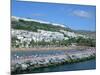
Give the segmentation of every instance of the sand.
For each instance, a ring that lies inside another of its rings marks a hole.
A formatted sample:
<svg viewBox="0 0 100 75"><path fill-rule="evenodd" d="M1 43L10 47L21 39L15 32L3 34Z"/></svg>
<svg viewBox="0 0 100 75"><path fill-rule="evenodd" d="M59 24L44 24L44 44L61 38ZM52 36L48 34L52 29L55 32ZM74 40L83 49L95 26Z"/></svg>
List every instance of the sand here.
<svg viewBox="0 0 100 75"><path fill-rule="evenodd" d="M67 47L48 47L36 48L11 48L11 51L31 51L44 50L66 50L79 49L86 49L91 47L83 46L69 46Z"/></svg>

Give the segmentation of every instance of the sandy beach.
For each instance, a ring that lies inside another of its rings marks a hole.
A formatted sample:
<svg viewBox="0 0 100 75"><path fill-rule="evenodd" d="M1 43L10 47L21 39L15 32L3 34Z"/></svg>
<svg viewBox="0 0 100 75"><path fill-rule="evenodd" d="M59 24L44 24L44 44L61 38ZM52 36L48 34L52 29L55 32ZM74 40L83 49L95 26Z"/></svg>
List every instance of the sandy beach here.
<svg viewBox="0 0 100 75"><path fill-rule="evenodd" d="M32 48L11 48L11 51L31 51L44 50L66 50L79 49L86 49L91 47L83 46L69 46L67 47L44 47Z"/></svg>

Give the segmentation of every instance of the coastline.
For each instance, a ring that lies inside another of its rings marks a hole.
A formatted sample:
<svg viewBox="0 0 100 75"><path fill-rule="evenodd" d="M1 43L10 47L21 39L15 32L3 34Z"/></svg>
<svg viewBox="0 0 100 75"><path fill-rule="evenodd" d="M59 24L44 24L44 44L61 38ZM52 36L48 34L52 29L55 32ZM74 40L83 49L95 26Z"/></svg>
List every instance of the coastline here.
<svg viewBox="0 0 100 75"><path fill-rule="evenodd" d="M82 46L72 46L64 47L66 46L62 47L39 47L35 48L37 47L33 48L11 48L11 51L33 51L46 50L66 50L79 49L84 49L93 48L95 47Z"/></svg>

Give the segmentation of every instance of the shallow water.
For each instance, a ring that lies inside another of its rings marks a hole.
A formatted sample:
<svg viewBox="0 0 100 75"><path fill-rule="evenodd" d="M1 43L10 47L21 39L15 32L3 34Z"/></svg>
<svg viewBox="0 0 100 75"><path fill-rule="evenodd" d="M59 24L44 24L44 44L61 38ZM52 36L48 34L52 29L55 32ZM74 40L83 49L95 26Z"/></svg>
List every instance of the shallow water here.
<svg viewBox="0 0 100 75"><path fill-rule="evenodd" d="M45 51L47 50L43 50L41 51L12 51L11 53L11 57L13 60L16 56L20 56L18 57L23 56L23 57L26 56L30 56L35 55L40 56L43 57L41 56L52 55L60 55L58 54L62 55L66 53L74 53L72 52L76 53L79 52L77 53L84 52L84 50L53 50Z"/></svg>

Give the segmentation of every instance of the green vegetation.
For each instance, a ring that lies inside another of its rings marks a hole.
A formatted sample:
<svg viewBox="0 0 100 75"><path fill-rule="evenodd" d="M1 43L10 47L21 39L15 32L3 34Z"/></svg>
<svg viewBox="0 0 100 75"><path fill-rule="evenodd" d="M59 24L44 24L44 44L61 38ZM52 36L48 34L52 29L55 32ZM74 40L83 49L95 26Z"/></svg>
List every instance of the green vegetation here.
<svg viewBox="0 0 100 75"><path fill-rule="evenodd" d="M96 40L94 39L89 38L85 38L79 37L76 41L78 45L84 46L88 46L95 47L96 45Z"/></svg>
<svg viewBox="0 0 100 75"><path fill-rule="evenodd" d="M11 46L14 47L18 48L20 46L16 44L16 41L19 41L20 42L19 38L18 40L17 37L13 36L15 37L11 37Z"/></svg>
<svg viewBox="0 0 100 75"><path fill-rule="evenodd" d="M20 29L25 30L37 32L37 29L40 29L50 31L58 31L59 33L59 30L63 29L61 30L71 31L71 29L70 28L66 28L58 26L55 26L51 24L46 24L32 21L25 21L21 19L18 20L20 21L13 21L11 22L12 26L12 28L16 29Z"/></svg>

